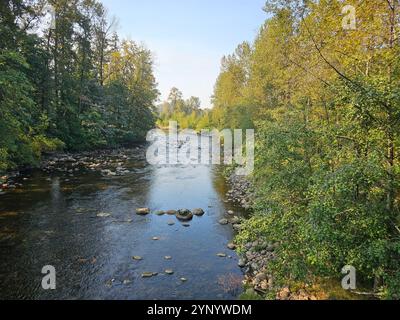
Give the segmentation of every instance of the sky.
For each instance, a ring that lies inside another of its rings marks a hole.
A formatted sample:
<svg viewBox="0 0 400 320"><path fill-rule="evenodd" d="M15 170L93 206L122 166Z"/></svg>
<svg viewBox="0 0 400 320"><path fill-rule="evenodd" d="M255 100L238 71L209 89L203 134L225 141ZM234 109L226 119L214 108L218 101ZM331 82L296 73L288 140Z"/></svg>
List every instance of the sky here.
<svg viewBox="0 0 400 320"><path fill-rule="evenodd" d="M152 51L155 62L155 73L161 94L160 101L166 100L172 87L177 87L182 91L185 98L196 96L201 99L203 108L211 107L211 99L215 82L219 74L221 58L225 55L232 53L238 44L244 41L253 41L260 27L268 16L262 9L266 0L101 0L107 9L111 17L115 16L118 20L118 26L116 30L121 38L126 38L143 44Z"/></svg>

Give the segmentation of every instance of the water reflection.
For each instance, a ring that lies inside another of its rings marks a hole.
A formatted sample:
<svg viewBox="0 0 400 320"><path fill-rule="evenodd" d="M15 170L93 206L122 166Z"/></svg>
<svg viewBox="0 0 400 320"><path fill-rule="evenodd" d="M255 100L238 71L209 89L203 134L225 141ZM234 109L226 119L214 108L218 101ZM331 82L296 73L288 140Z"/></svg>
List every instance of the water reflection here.
<svg viewBox="0 0 400 320"><path fill-rule="evenodd" d="M20 192L0 195L0 299L232 299L238 294L237 288L231 289L226 282L234 282L242 276L237 266L237 256L225 247L234 235L230 226L222 226L217 223L227 210L221 187L221 178L216 168L203 165L193 166L157 167L147 166L143 151L132 150L127 153L127 159L121 159L130 173L123 176L105 177L96 172L82 171L72 176L61 173L50 178L41 172L34 172ZM136 207L150 207L153 211L186 208L203 208L207 213L202 217L195 217L187 227L172 216L139 216L134 213ZM40 288L42 266L51 264L57 269L57 291L45 291ZM142 272L156 272L157 276L147 279L142 278ZM219 252L224 252L232 258L217 258ZM165 269L173 269L174 275L165 275ZM132 256L141 256L144 260L134 261ZM164 256L171 256L172 260L166 260ZM98 213L106 213L102 218ZM183 276L187 282L180 281ZM155 242L152 237L159 237Z"/></svg>

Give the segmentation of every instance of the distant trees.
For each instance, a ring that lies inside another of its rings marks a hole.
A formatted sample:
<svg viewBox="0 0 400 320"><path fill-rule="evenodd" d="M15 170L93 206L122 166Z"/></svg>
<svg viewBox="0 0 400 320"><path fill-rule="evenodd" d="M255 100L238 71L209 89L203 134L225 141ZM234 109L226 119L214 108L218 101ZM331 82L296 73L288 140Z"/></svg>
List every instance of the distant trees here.
<svg viewBox="0 0 400 320"><path fill-rule="evenodd" d="M120 41L113 29L116 22L108 19L106 11L102 4L95 0L56 0L7 0L0 3L0 130L1 134L0 141L0 169L4 170L20 165L31 165L38 162L41 152L63 147L76 150L101 147L142 140L149 129L153 127L155 120L153 113L158 94L153 73L153 62L149 50L133 42ZM48 8L53 8L55 20L53 24L45 22L48 17Z"/></svg>
<svg viewBox="0 0 400 320"><path fill-rule="evenodd" d="M400 132L399 122L400 108L400 46L398 34L400 17L400 4L399 0L379 1L351 1L356 8L357 27L354 31L342 27L342 1L267 1L266 9L273 15L261 28L255 43L240 45L235 53L222 61L221 73L215 86L214 109L211 116L214 126L255 126L257 134L256 170L254 180L258 196L254 217L248 221L237 239L240 244L262 238L279 243L277 258L268 268L281 283L300 280L314 281L316 277L340 277L340 269L346 265L355 266L360 281L369 284L385 298L398 298L400 293L400 222L399 199L400 191L399 162Z"/></svg>
<svg viewBox="0 0 400 320"><path fill-rule="evenodd" d="M201 102L199 98L193 96L186 100L184 100L182 92L178 89L174 87L171 90L167 101L159 106L159 119L158 124L163 127L167 127L170 120L177 121L179 126L184 129L188 128L198 130L205 129L210 127L210 111L201 109Z"/></svg>

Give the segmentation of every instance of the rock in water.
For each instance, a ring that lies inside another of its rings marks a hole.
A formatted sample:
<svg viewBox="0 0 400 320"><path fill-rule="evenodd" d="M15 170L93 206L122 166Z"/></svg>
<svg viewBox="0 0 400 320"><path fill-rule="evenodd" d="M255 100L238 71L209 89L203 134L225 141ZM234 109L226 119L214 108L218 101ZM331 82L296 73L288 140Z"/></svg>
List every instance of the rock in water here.
<svg viewBox="0 0 400 320"><path fill-rule="evenodd" d="M175 210L168 210L166 213L169 215L176 215L177 213L177 211Z"/></svg>
<svg viewBox="0 0 400 320"><path fill-rule="evenodd" d="M238 265L240 268L244 268L246 265L246 261L244 259L240 259L238 263Z"/></svg>
<svg viewBox="0 0 400 320"><path fill-rule="evenodd" d="M166 269L168 270L165 270L165 273L168 275L173 275L174 273L174 271L170 269Z"/></svg>
<svg viewBox="0 0 400 320"><path fill-rule="evenodd" d="M140 256L133 256L132 259L138 261L140 261L144 259Z"/></svg>
<svg viewBox="0 0 400 320"><path fill-rule="evenodd" d="M229 243L227 246L227 248L231 250L235 250L236 249L236 245L233 243Z"/></svg>
<svg viewBox="0 0 400 320"><path fill-rule="evenodd" d="M161 216L165 214L165 211L159 210L155 212L156 215Z"/></svg>
<svg viewBox="0 0 400 320"><path fill-rule="evenodd" d="M108 213L100 213L96 215L98 216L96 217L104 218L109 217L112 215Z"/></svg>
<svg viewBox="0 0 400 320"><path fill-rule="evenodd" d="M195 209L192 211L193 215L198 216L203 216L205 213L203 209L199 208L197 209Z"/></svg>
<svg viewBox="0 0 400 320"><path fill-rule="evenodd" d="M193 219L193 215L190 210L184 209L182 209L178 211L176 215L177 219L181 221L189 221Z"/></svg>
<svg viewBox="0 0 400 320"><path fill-rule="evenodd" d="M217 256L222 258L226 258L228 256L224 253L218 253Z"/></svg>
<svg viewBox="0 0 400 320"><path fill-rule="evenodd" d="M155 273L151 272L145 272L143 273L142 274L142 278L150 278L156 275Z"/></svg>
<svg viewBox="0 0 400 320"><path fill-rule="evenodd" d="M224 225L226 225L230 222L226 219L221 219L219 222L219 224Z"/></svg>
<svg viewBox="0 0 400 320"><path fill-rule="evenodd" d="M136 208L136 213L139 215L148 215L150 213L150 209L148 208L138 208L137 210Z"/></svg>

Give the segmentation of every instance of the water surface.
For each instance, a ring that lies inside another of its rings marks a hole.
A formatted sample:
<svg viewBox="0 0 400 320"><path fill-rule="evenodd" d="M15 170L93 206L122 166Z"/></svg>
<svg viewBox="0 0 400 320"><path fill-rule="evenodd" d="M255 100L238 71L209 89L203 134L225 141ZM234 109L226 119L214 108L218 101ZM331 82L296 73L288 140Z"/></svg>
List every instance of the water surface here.
<svg viewBox="0 0 400 320"><path fill-rule="evenodd" d="M37 170L19 178L24 187L0 195L0 299L234 299L240 292L241 271L237 266L237 255L225 247L234 237L231 225L223 226L217 222L226 215L227 210L233 209L240 214L240 210L225 201L226 186L218 168L206 165L172 166L151 166L146 162L143 149L124 150L124 157L112 153L104 160L111 169L121 165L130 172L120 176L104 176L99 171L82 169L73 173L65 172L47 173ZM185 208L203 208L206 212L203 217L195 217L186 228L173 216L151 214L147 216L137 216L134 210L139 207L149 207L152 211ZM57 290L46 291L41 288L42 267L46 265L53 265L57 271ZM157 272L157 276L148 279L142 278L142 272ZM174 275L168 275L163 272L167 269L173 269ZM143 261L133 261L132 256L141 256ZM225 253L229 257L219 258L217 253ZM164 256L171 256L172 260L165 260ZM173 220L173 227L167 224ZM158 242L151 239L158 236ZM180 278L187 278L185 283Z"/></svg>

